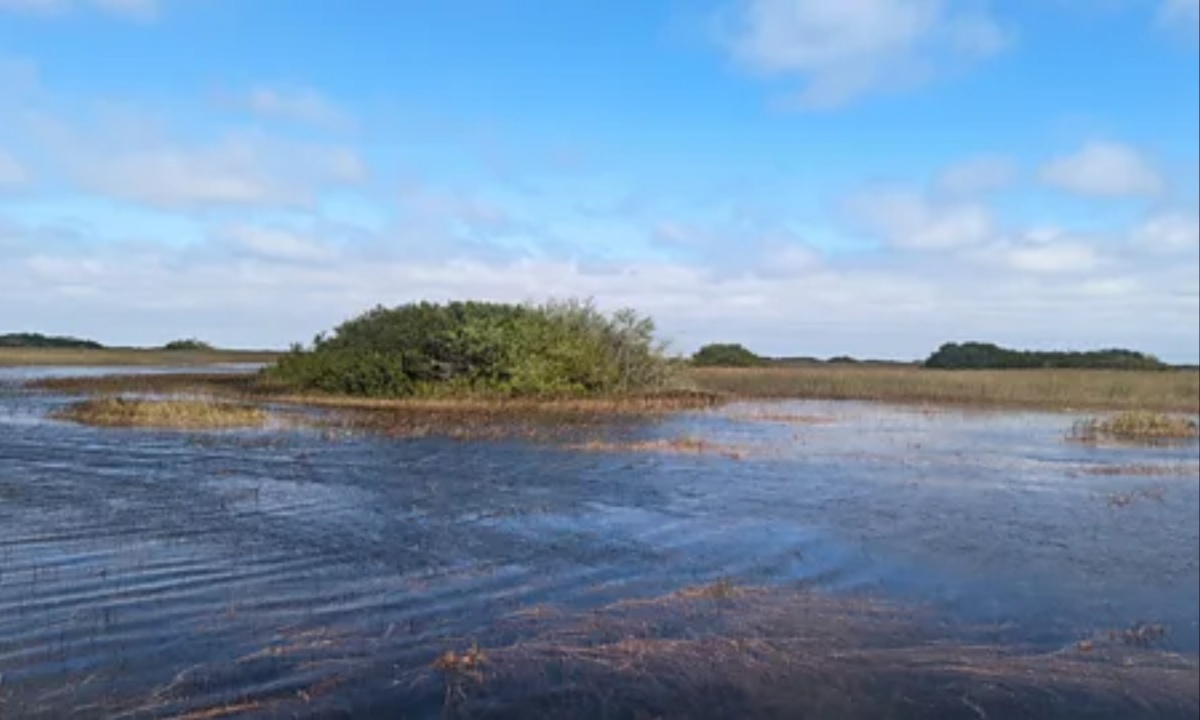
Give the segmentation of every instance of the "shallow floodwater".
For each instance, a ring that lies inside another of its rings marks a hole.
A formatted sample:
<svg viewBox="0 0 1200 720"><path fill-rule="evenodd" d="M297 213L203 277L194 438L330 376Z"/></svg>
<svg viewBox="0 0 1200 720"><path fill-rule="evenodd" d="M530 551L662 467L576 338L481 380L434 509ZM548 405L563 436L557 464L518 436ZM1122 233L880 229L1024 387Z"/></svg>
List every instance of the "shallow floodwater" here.
<svg viewBox="0 0 1200 720"><path fill-rule="evenodd" d="M375 657L397 668L426 663L441 639L483 633L497 617L542 603L589 609L622 598L652 596L727 577L740 584L805 585L831 594L868 595L923 607L946 623L987 629L990 640L1054 649L1100 632L1143 622L1165 626L1161 647L1191 655L1200 649L1200 496L1196 444L1159 448L1089 446L1063 441L1073 417L1061 414L936 411L855 403L796 402L733 406L619 429L622 439L700 437L738 449L737 456L624 451L596 452L517 440L475 442L359 436L331 439L310 429L200 433L94 429L46 419L67 398L23 390L20 381L57 370L0 370L0 717L107 717L140 707L134 700L183 683L199 705L240 700L312 686L325 670L262 663L223 674L212 672L305 631L373 637ZM1145 467L1166 465L1176 472L1146 475ZM203 682L188 680L198 666L210 669Z"/></svg>

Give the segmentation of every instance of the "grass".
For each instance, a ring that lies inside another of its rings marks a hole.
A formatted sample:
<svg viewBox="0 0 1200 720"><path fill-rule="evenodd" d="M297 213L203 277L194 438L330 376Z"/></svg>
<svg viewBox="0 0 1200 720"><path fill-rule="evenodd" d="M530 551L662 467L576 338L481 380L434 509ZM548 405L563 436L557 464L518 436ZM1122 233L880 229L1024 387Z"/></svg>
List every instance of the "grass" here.
<svg viewBox="0 0 1200 720"><path fill-rule="evenodd" d="M230 363L269 363L278 358L280 353L269 351L215 350L117 349L55 348L0 348L0 367L31 366L196 366Z"/></svg>
<svg viewBox="0 0 1200 720"><path fill-rule="evenodd" d="M181 429L225 429L263 426L269 416L262 409L233 403L191 399L135 400L118 397L105 397L81 401L68 406L55 414L57 418L94 426Z"/></svg>
<svg viewBox="0 0 1200 720"><path fill-rule="evenodd" d="M114 375L94 377L50 378L33 381L30 387L62 393L83 395L105 393L199 393L246 401L268 399L274 403L333 409L406 412L426 414L457 413L524 415L533 413L631 415L662 414L680 411L710 408L721 402L721 397L713 393L689 390L664 391L652 393L589 397L547 397L515 398L477 394L469 395L383 399L312 393L297 393L255 375L223 373L174 373L149 375Z"/></svg>
<svg viewBox="0 0 1200 720"><path fill-rule="evenodd" d="M1075 423L1070 433L1070 438L1082 442L1116 441L1121 442L1154 442L1192 439L1200 436L1200 429L1194 421L1177 415L1144 411L1126 411L1107 418L1088 418Z"/></svg>
<svg viewBox="0 0 1200 720"><path fill-rule="evenodd" d="M738 369L692 368L689 375L699 389L749 399L808 399L853 400L986 407L1062 410L1138 410L1193 413L1200 412L1200 370L1157 371L1043 370L956 371L928 370L917 367L839 366L831 367L761 368Z"/></svg>

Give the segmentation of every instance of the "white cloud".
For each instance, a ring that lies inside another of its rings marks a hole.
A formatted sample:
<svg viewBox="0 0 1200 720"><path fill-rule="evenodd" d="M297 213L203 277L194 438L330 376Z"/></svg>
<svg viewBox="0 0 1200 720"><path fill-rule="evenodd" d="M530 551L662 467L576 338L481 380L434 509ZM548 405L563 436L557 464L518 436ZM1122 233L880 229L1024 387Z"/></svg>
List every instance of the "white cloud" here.
<svg viewBox="0 0 1200 720"><path fill-rule="evenodd" d="M1200 0L1163 0L1160 11L1160 20L1166 24L1188 24L1190 31L1195 31L1197 22L1200 22Z"/></svg>
<svg viewBox="0 0 1200 720"><path fill-rule="evenodd" d="M983 257L990 261L996 260L1015 270L1028 273L1047 274L1088 273L1099 265L1099 255L1094 246L1084 240L1073 238L1065 234L1056 233L1050 237L1042 237L1032 234L1020 240L992 248L985 252Z"/></svg>
<svg viewBox="0 0 1200 720"><path fill-rule="evenodd" d="M896 189L861 192L848 200L844 209L850 222L876 237L897 248L917 250L947 250L981 244L991 238L994 232L994 223L990 211L982 204L970 202L934 203L919 193Z"/></svg>
<svg viewBox="0 0 1200 720"><path fill-rule="evenodd" d="M1100 197L1130 197L1158 195L1165 190L1166 182L1149 160L1135 149L1120 143L1100 141L1093 141L1086 144L1076 153L1052 160L1042 168L1041 177L1046 184L1080 195Z"/></svg>
<svg viewBox="0 0 1200 720"><path fill-rule="evenodd" d="M1007 44L1006 32L986 12L982 3L953 3L948 0L738 0L732 15L725 24L726 42L736 58L750 68L766 74L799 77L805 83L798 100L808 108L828 108L842 105L869 93L918 82L946 67L961 66L964 62L994 54Z"/></svg>
<svg viewBox="0 0 1200 720"><path fill-rule="evenodd" d="M242 224L225 229L225 234L231 241L235 249L263 259L296 262L321 262L333 260L339 255L336 248L288 229Z"/></svg>
<svg viewBox="0 0 1200 720"><path fill-rule="evenodd" d="M367 178L366 166L353 150L282 142L265 136L248 135L227 137L207 144L187 145L152 140L138 146L112 147L99 143L91 147L79 147L64 158L70 173L86 189L103 195L163 207L180 207L210 205L298 205L312 202L319 189L331 185L360 183Z"/></svg>
<svg viewBox="0 0 1200 720"><path fill-rule="evenodd" d="M11 155L0 149L0 190L8 188L10 189L24 185L30 180L29 172Z"/></svg>
<svg viewBox="0 0 1200 720"><path fill-rule="evenodd" d="M1134 230L1133 239L1137 246L1153 252L1165 252L1170 253L1200 249L1200 213L1168 212L1151 217Z"/></svg>
<svg viewBox="0 0 1200 720"><path fill-rule="evenodd" d="M223 96L226 100L255 114L267 118L303 123L328 128L341 129L350 127L353 123L348 114L314 89L303 87L264 87L255 88L243 94Z"/></svg>
<svg viewBox="0 0 1200 720"><path fill-rule="evenodd" d="M952 165L941 172L935 182L935 187L939 192L950 195L973 195L1001 189L1008 186L1015 180L1017 172L1015 164L1008 158L996 155L981 155Z"/></svg>

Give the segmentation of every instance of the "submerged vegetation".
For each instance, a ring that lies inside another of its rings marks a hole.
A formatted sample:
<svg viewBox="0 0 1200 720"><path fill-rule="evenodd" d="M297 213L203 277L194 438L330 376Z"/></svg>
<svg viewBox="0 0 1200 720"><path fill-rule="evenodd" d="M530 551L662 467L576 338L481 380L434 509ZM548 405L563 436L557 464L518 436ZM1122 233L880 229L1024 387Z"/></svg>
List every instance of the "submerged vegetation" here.
<svg viewBox="0 0 1200 720"><path fill-rule="evenodd" d="M1093 351L1030 351L1007 349L988 342L945 343L924 362L925 367L933 369L963 370L974 369L1045 369L1049 368L1072 369L1146 370L1167 370L1171 367L1152 356L1126 349L1108 349Z"/></svg>
<svg viewBox="0 0 1200 720"><path fill-rule="evenodd" d="M658 391L668 387L673 368L654 336L654 322L627 309L607 317L588 302L572 301L519 305L480 302L418 303L391 308L378 307L338 326L331 335L319 335L310 348L296 347L263 374L266 381L290 390L372 398L396 398L437 395L489 395L499 397L545 397L617 395Z"/></svg>
<svg viewBox="0 0 1200 720"><path fill-rule="evenodd" d="M1142 441L1154 442L1192 439L1200 436L1200 429L1195 421L1175 415L1140 411L1129 411L1107 418L1090 418L1076 422L1071 431L1071 438L1083 442L1097 442L1106 440L1135 442Z"/></svg>
<svg viewBox="0 0 1200 720"><path fill-rule="evenodd" d="M269 416L260 408L233 403L190 399L170 399L146 400L117 397L103 397L74 403L56 413L56 417L84 424L107 427L140 427L174 429L224 429L264 426Z"/></svg>

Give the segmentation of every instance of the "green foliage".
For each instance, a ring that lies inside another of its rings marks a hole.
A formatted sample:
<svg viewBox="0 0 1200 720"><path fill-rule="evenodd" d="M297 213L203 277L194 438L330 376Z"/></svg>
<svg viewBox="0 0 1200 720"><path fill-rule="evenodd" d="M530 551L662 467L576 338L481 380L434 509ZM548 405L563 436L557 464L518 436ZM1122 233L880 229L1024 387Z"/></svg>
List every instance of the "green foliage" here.
<svg viewBox="0 0 1200 720"><path fill-rule="evenodd" d="M377 307L338 326L331 334L317 335L311 348L296 346L265 373L269 380L299 389L369 397L395 397L447 393L478 392L503 395L587 395L638 392L660 388L670 375L670 365L654 338L654 323L631 310L622 310L608 317L587 301L551 302L539 306L476 302L418 303L391 308Z"/></svg>
<svg viewBox="0 0 1200 720"><path fill-rule="evenodd" d="M214 349L212 345L198 339L191 338L187 339L181 339L172 341L163 346L163 350L174 351L210 351Z"/></svg>
<svg viewBox="0 0 1200 720"><path fill-rule="evenodd" d="M1125 349L1110 349L1082 352L1040 351L1028 351L1012 350L988 343L969 342L960 344L945 343L924 362L925 367L937 369L1013 369L1058 368L1141 370L1169 369L1170 366L1149 355Z"/></svg>
<svg viewBox="0 0 1200 720"><path fill-rule="evenodd" d="M700 348L692 357L692 363L697 366L706 367L755 367L765 364L764 359L739 344L709 344Z"/></svg>
<svg viewBox="0 0 1200 720"><path fill-rule="evenodd" d="M103 349L102 345L98 342L71 337L61 336L47 336L36 333L16 333L12 334L0 335L0 347L21 348L68 348Z"/></svg>

